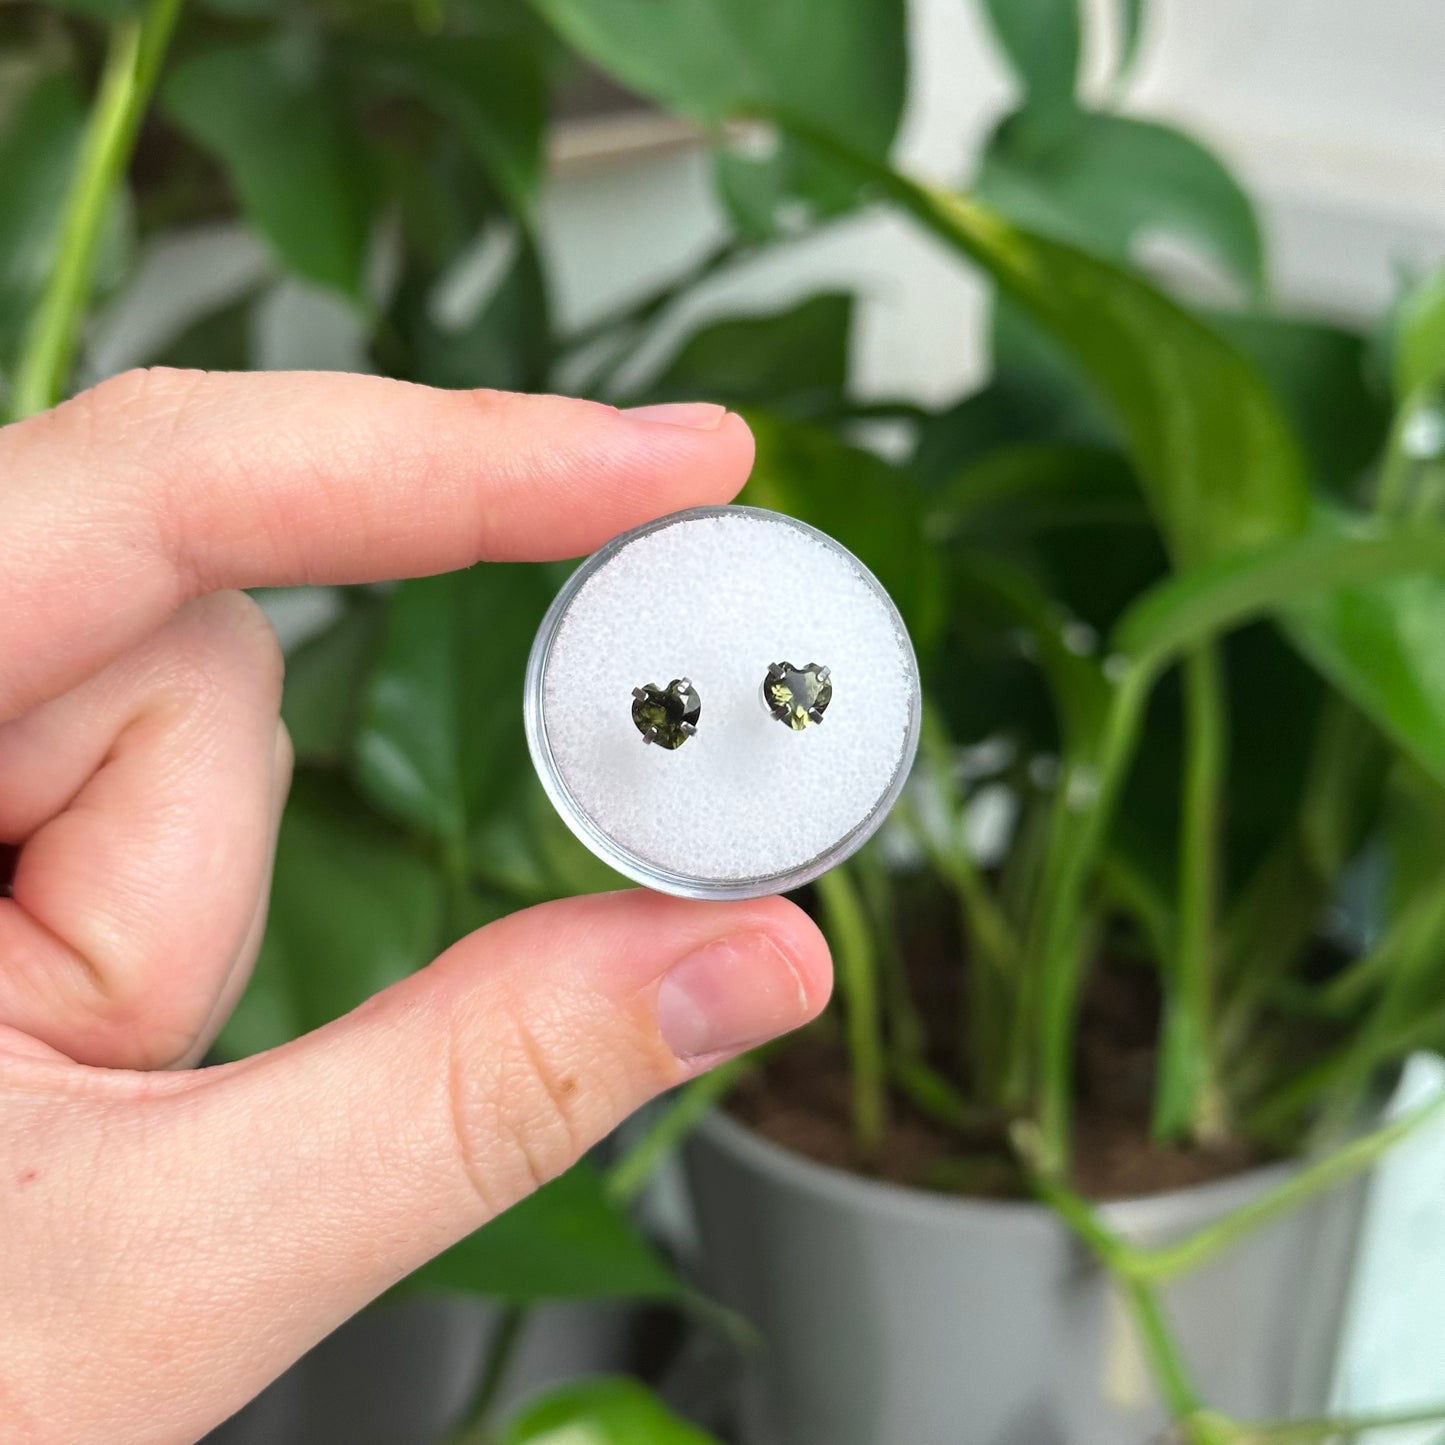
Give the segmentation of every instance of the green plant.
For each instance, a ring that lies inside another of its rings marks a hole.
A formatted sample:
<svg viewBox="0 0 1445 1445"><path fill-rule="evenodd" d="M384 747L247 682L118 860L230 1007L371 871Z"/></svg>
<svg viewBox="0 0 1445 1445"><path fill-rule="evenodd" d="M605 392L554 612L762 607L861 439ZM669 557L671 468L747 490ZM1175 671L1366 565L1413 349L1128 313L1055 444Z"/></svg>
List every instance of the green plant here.
<svg viewBox="0 0 1445 1445"><path fill-rule="evenodd" d="M902 0L785 0L744 10L725 0L192 0L75 0L0 11L12 58L0 82L0 403L18 417L53 403L86 369L86 320L155 244L201 222L239 220L266 244L267 260L238 291L178 324L146 361L227 367L254 363L258 315L279 294L321 298L375 368L435 385L579 388L618 402L708 394L748 410L760 444L749 500L802 515L860 553L898 600L921 655L929 698L921 767L889 837L819 883L815 902L835 942L860 1163L874 1161L891 1110L916 1108L956 1139L955 1177L1037 1191L1122 1280L1170 1410L1194 1441L1325 1438L1340 1421L1248 1426L1210 1413L1195 1395L1152 1286L1258 1222L1249 1214L1158 1259L1112 1238L1070 1182L1081 1004L1101 970L1162 995L1149 1130L1160 1149L1299 1151L1349 1136L1404 1053L1445 1039L1445 683L1433 654L1445 629L1445 283L1427 280L1393 318L1390 378L1371 378L1362 337L1273 312L1254 209L1226 169L1191 137L1081 101L1076 0L989 0L986 7L1023 99L992 135L967 195L915 185L886 166L907 86ZM223 1041L246 1054L328 1020L504 909L616 882L559 824L525 766L516 691L528 642L562 574L556 568L494 568L336 596L336 619L291 656L285 710L301 766L281 839L270 930L259 970ZM538 227L550 95L581 57L700 126L734 232L685 274L573 335L554 325ZM855 399L847 382L853 297L824 293L787 310L711 323L646 367L681 299L806 228L878 203L894 206L996 284L992 380L946 409ZM728 1074L703 1082L610 1177L584 1164L420 1273L413 1286L482 1292L511 1311L469 1429L490 1439L492 1391L532 1301L561 1295L687 1297L618 1208ZM1140 238L1161 230L1192 244L1234 288L1240 305L1210 312L1174 299L1137 265ZM962 997L960 1026L940 1042L910 997L911 920L940 917ZM620 1386L551 1407L592 1419L592 1438L692 1440ZM983 789L1005 790L1019 814L1001 858L984 867L969 831ZM1388 1126L1302 1174L1270 1210L1367 1164L1406 1126ZM1376 870L1368 941L1321 924L1346 883ZM482 239L500 263L466 307L443 307ZM906 456L886 461L859 440L880 420L907 432ZM1144 6L1124 0L1120 76L1136 53ZM959 746L987 741L993 771L961 773ZM335 975L294 967L299 958L348 960ZM500 1439L547 1439L536 1422L505 1427Z"/></svg>

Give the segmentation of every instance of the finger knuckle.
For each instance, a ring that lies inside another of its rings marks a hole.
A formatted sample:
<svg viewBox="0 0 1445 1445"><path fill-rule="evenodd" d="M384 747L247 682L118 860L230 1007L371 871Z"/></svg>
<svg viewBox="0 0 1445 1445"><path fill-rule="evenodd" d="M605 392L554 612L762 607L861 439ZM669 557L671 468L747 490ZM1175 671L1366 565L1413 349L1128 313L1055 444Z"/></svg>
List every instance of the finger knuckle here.
<svg viewBox="0 0 1445 1445"><path fill-rule="evenodd" d="M209 378L204 371L147 366L123 371L75 395L64 403L19 424L34 439L65 458L92 460L105 478L106 522L128 553L161 560L178 601L198 590L177 562L169 529L177 478L192 473L199 462L186 422L195 410L195 400Z"/></svg>
<svg viewBox="0 0 1445 1445"><path fill-rule="evenodd" d="M592 1142L582 1117L579 1083L549 1032L520 1010L510 1009L488 1031L486 1050L479 1050L464 1030L453 1028L448 1053L448 1097L457 1153L471 1185L489 1214L562 1173Z"/></svg>
<svg viewBox="0 0 1445 1445"><path fill-rule="evenodd" d="M111 446L137 428L149 434L174 422L207 376L203 371L163 367L138 367L123 371L79 393L53 413L60 424L74 425L98 444Z"/></svg>

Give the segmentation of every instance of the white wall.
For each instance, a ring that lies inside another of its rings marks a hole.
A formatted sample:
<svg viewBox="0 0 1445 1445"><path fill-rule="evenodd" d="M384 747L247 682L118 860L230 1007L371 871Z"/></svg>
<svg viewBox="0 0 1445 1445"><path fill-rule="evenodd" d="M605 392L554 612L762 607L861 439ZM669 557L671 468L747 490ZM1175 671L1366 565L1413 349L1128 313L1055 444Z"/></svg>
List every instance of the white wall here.
<svg viewBox="0 0 1445 1445"><path fill-rule="evenodd" d="M1155 0L1150 40L1126 102L1130 109L1181 121L1220 147L1259 200L1269 240L1276 293L1283 304L1327 315L1368 319L1388 304L1401 268L1422 267L1445 256L1445 6L1435 0ZM862 217L792 247L709 292L690 314L747 307L763 310L827 285L854 286L866 297L854 342L860 392L942 401L979 378L980 287L965 271L899 220ZM550 186L543 214L564 320L581 321L649 288L660 277L703 251L723 230L701 152L673 151L567 169ZM984 134L1010 103L1012 84L969 0L913 0L914 89L897 151L900 164L931 179L955 181L965 176ZM1095 50L1108 51L1112 0L1089 0L1100 15ZM1107 54L1091 54L1091 73L1107 71Z"/></svg>
<svg viewBox="0 0 1445 1445"><path fill-rule="evenodd" d="M1445 255L1445 5L1435 0L1158 0L1158 35L1132 97L1138 107L1178 119L1212 138L1262 197L1282 297L1329 311L1374 314L1393 296L1398 268L1419 268Z"/></svg>
<svg viewBox="0 0 1445 1445"><path fill-rule="evenodd" d="M1445 0L1153 0L1154 24L1127 105L1184 123L1214 142L1234 163L1262 204L1277 294L1285 304L1323 314L1367 319L1379 313L1394 292L1398 271L1445 257ZM694 300L678 327L712 311L770 308L829 285L855 289L865 298L856 330L854 368L860 394L944 402L981 377L982 287L958 263L898 218L880 214L852 219L758 263ZM543 204L544 232L564 323L582 322L645 291L709 247L724 231L703 151L673 144L650 153L566 163L555 172ZM964 180L987 130L1011 103L1011 82L980 20L977 0L911 0L914 85L897 150L900 165L932 180ZM94 379L140 359L208 291L236 287L268 265L262 251L232 229L167 243L97 331L88 374ZM271 366L361 366L358 328L337 300L292 284L263 317L264 360ZM1090 73L1108 74L1109 24L1117 0L1089 0L1101 22L1091 28Z"/></svg>

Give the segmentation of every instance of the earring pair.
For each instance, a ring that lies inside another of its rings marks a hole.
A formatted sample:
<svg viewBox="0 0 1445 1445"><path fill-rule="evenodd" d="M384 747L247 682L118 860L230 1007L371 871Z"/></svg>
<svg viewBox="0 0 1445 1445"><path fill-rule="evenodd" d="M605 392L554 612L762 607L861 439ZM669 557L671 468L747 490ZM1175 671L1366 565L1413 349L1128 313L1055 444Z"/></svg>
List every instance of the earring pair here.
<svg viewBox="0 0 1445 1445"><path fill-rule="evenodd" d="M697 733L701 712L701 699L690 679L676 678L664 689L652 683L632 689L632 719L646 744L656 744L668 750L675 750ZM812 662L799 669L788 661L770 665L760 687L761 698L770 715L796 732L821 722L832 697L831 669Z"/></svg>

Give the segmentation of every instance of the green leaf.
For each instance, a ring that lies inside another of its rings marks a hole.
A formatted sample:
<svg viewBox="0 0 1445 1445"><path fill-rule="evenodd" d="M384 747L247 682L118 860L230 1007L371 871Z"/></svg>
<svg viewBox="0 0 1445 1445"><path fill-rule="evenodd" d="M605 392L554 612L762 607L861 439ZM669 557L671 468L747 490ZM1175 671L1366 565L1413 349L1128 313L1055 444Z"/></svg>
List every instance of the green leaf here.
<svg viewBox="0 0 1445 1445"><path fill-rule="evenodd" d="M714 131L727 119L787 106L872 156L885 155L896 132L907 88L906 6L901 0L706 0L536 0L535 5L573 47L632 89ZM784 145L775 155L736 161L747 174L744 220L755 234L767 218L750 210L774 208L768 198L802 194L821 212L835 211L851 197L831 163ZM729 160L720 159L725 195L737 192L740 178L726 176Z"/></svg>
<svg viewBox="0 0 1445 1445"><path fill-rule="evenodd" d="M1378 458L1388 430L1389 416L1385 400L1370 383L1367 369L1368 341L1355 332L1326 323L1254 313L1210 312L1209 323L1255 363L1284 406L1303 445L1311 478L1320 486L1342 498L1352 493Z"/></svg>
<svg viewBox="0 0 1445 1445"><path fill-rule="evenodd" d="M853 301L847 293L827 293L810 298L786 310L765 315L736 317L704 326L685 341L647 391L663 399L702 396L735 405L759 405L781 415L801 417L837 408L846 388Z"/></svg>
<svg viewBox="0 0 1445 1445"><path fill-rule="evenodd" d="M1037 666L1048 654L1031 636L1035 627L1000 595L987 602L978 594L978 561L1019 572L1037 594L1034 618L1047 621L1051 649L1065 642L1079 651L1077 662L1098 668L1092 654L1129 602L1167 571L1167 562L1129 466L1119 452L1095 447L1038 444L1002 447L986 453L930 496L929 538L950 548L943 561L950 591L947 638L926 683L957 738L975 738L1004 731L1027 753L1058 750L1055 714L1038 683Z"/></svg>
<svg viewBox="0 0 1445 1445"><path fill-rule="evenodd" d="M474 152L447 128L422 149L399 129L376 137L373 155L379 174L379 187L397 221L406 262L401 278L401 289L423 289L456 262L491 222L498 220L499 204L505 199L487 172L478 166Z"/></svg>
<svg viewBox="0 0 1445 1445"><path fill-rule="evenodd" d="M553 593L548 573L534 566L489 564L437 577L402 582L391 599L381 651L369 682L357 750L358 776L366 792L390 812L461 848L477 818L506 793L526 757L522 721L522 682L531 641Z"/></svg>
<svg viewBox="0 0 1445 1445"><path fill-rule="evenodd" d="M979 196L1022 225L1124 262L1130 259L1140 238L1156 233L1170 234L1195 245L1256 296L1264 288L1264 253L1261 233L1251 200L1219 159L1192 137L1170 126L1119 115L1080 112L1066 127L1055 127L1043 143L1035 136L1027 110L1004 122L991 141L975 189Z"/></svg>
<svg viewBox="0 0 1445 1445"><path fill-rule="evenodd" d="M204 370L239 371L254 369L254 326L258 297L257 289L248 289L245 293L190 321L176 334L167 339L146 362L151 365Z"/></svg>
<svg viewBox="0 0 1445 1445"><path fill-rule="evenodd" d="M963 468L985 460L990 452L1001 448L1018 449L1052 443L1117 448L1122 444L1117 425L1064 350L1015 303L1001 295L995 298L991 343L993 372L989 385L933 416L920 428L914 466L930 487L951 479Z"/></svg>
<svg viewBox="0 0 1445 1445"><path fill-rule="evenodd" d="M1082 32L1079 0L985 0L985 8L993 29L1023 87L1027 107L1054 110L1073 107L1082 47Z"/></svg>
<svg viewBox="0 0 1445 1445"><path fill-rule="evenodd" d="M521 907L552 899L631 887L631 883L602 862L569 830L543 790L533 770L527 767L517 777L518 786L507 794L505 802L490 811L472 831L467 852L476 877L488 887L501 891Z"/></svg>
<svg viewBox="0 0 1445 1445"><path fill-rule="evenodd" d="M338 764L349 758L352 742L360 720L366 683L381 642L386 607L379 598L354 591L347 594L347 611L332 625L294 650L287 659L282 716L290 734L295 754L299 761Z"/></svg>
<svg viewBox="0 0 1445 1445"><path fill-rule="evenodd" d="M411 345L409 377L425 384L453 389L489 388L538 391L545 388L553 350L546 278L533 236L512 220L497 220L484 230L478 244L457 262L452 272L432 286L414 284L424 278L409 278L399 292L394 312Z"/></svg>
<svg viewBox="0 0 1445 1445"><path fill-rule="evenodd" d="M527 1404L503 1429L499 1445L719 1445L715 1438L686 1423L666 1408L648 1388L632 1378L617 1377L578 1381L564 1385Z"/></svg>
<svg viewBox="0 0 1445 1445"><path fill-rule="evenodd" d="M833 155L954 248L980 264L1064 345L1116 414L1147 496L1177 564L1185 565L1299 531L1308 519L1309 501L1298 444L1275 398L1248 361L1194 315L1136 276L1073 247L1017 228L974 200L917 185L791 119L788 126Z"/></svg>
<svg viewBox="0 0 1445 1445"><path fill-rule="evenodd" d="M1317 528L1306 536L1222 558L1163 583L1138 601L1116 630L1116 645L1150 668L1162 666L1184 649L1262 615L1275 614L1299 652L1437 781L1445 777L1445 596L1445 530L1437 526L1385 528L1322 513Z"/></svg>
<svg viewBox="0 0 1445 1445"><path fill-rule="evenodd" d="M546 87L538 47L519 38L499 35L479 36L391 36L383 43L359 44L357 53L371 83L383 91L410 94L434 110L466 144L487 171L518 216L530 213L541 173L543 132L546 118Z"/></svg>
<svg viewBox="0 0 1445 1445"><path fill-rule="evenodd" d="M1132 71L1139 57L1147 25L1147 0L1118 0L1118 21L1120 28L1119 56L1115 76L1121 80L1127 78Z"/></svg>
<svg viewBox="0 0 1445 1445"><path fill-rule="evenodd" d="M233 1058L272 1048L337 1018L430 960L441 943L442 890L434 865L368 810L335 779L302 768L297 774L280 831L266 935L253 979L220 1038L221 1051Z"/></svg>
<svg viewBox="0 0 1445 1445"><path fill-rule="evenodd" d="M1402 304L1396 319L1393 380L1396 397L1402 402L1445 378L1445 269L1436 272L1411 291Z"/></svg>
<svg viewBox="0 0 1445 1445"><path fill-rule="evenodd" d="M1372 528L1359 522L1226 555L1160 583L1132 606L1113 635L1116 646L1143 666L1158 668L1186 649L1256 618L1288 608L1290 629L1312 629L1311 604L1344 590L1400 583L1414 574L1445 571L1445 529L1435 527ZM1356 682L1351 668L1333 679L1387 726L1380 713L1401 704L1394 720L1404 734L1424 724L1415 705L1423 682L1432 693L1445 674L1438 663L1418 677L1406 697ZM1445 776L1445 727L1428 725L1412 742L1424 766L1437 776Z"/></svg>
<svg viewBox="0 0 1445 1445"><path fill-rule="evenodd" d="M786 105L870 153L883 154L892 139L905 94L906 60L903 4L898 0L832 0L825 6L810 0L746 0L666 0L536 0L537 7L573 46L630 87L710 127L732 117Z"/></svg>
<svg viewBox="0 0 1445 1445"><path fill-rule="evenodd" d="M1115 632L1115 643L1147 669L1160 669L1187 648L1263 615L1274 615L1291 641L1335 689L1345 695L1437 781L1445 777L1445 665L1438 639L1445 635L1445 528L1393 528L1323 519L1318 529L1306 536L1223 558L1165 582L1140 599ZM1282 670L1274 669L1262 684L1237 689L1243 705L1253 710L1308 705L1281 692ZM1278 780L1267 780L1243 806L1236 805L1230 827L1248 823L1248 809L1260 807ZM1279 757L1276 738L1260 750Z"/></svg>
<svg viewBox="0 0 1445 1445"><path fill-rule="evenodd" d="M0 174L3 178L4 204L0 206L0 372L5 369L53 264L55 235L84 121L83 110L70 75L38 72L0 115Z"/></svg>
<svg viewBox="0 0 1445 1445"><path fill-rule="evenodd" d="M1098 740L1109 703L1110 689L1097 658L1081 654L1077 645L1070 645L1069 617L1028 573L984 552L960 555L949 573L956 604L991 611L1003 626L1021 630L1030 640L1030 650L1049 685L1058 721L1058 731L1066 752L1087 758Z"/></svg>
<svg viewBox="0 0 1445 1445"><path fill-rule="evenodd" d="M567 897L631 887L631 882L604 863L572 833L544 792L533 771L529 768L524 776L522 809L526 820L528 833L536 849L538 861L547 883L547 897Z"/></svg>
<svg viewBox="0 0 1445 1445"><path fill-rule="evenodd" d="M1000 446L960 469L947 486L931 497L930 533L935 536L969 535L990 538L1019 534L1031 536L1055 526L1073 528L1085 522L1104 527L1135 527L1149 524L1132 474L1120 452L1098 447L1040 442Z"/></svg>
<svg viewBox="0 0 1445 1445"><path fill-rule="evenodd" d="M911 475L819 428L782 422L761 414L749 415L758 447L753 472L741 501L788 513L828 533L859 557L893 598L920 654L928 651L943 621L943 587L938 555L923 539L923 493Z"/></svg>
<svg viewBox="0 0 1445 1445"><path fill-rule="evenodd" d="M1445 780L1445 580L1438 575L1417 575L1308 595L1291 605L1283 625L1292 641L1317 669L1438 780Z"/></svg>
<svg viewBox="0 0 1445 1445"><path fill-rule="evenodd" d="M214 48L189 58L175 69L162 91L165 108L176 123L224 164L248 217L295 274L358 299L361 294L371 214L371 182L358 131L337 80L322 58L294 44L247 43Z"/></svg>
<svg viewBox="0 0 1445 1445"><path fill-rule="evenodd" d="M494 808L474 828L468 841L468 859L475 876L486 887L504 895L517 906L528 906L564 895L541 856L541 849L530 824L531 808L513 805Z"/></svg>
<svg viewBox="0 0 1445 1445"><path fill-rule="evenodd" d="M141 6L141 0L55 0L60 8L86 14L98 19L111 22L135 13Z"/></svg>
<svg viewBox="0 0 1445 1445"><path fill-rule="evenodd" d="M1392 336L1394 352L1393 383L1397 406L1375 500L1377 510L1387 515L1445 516L1445 273L1444 269L1407 294L1393 319Z"/></svg>
<svg viewBox="0 0 1445 1445"><path fill-rule="evenodd" d="M1384 837L1389 866L1387 917L1397 917L1412 900L1439 890L1445 877L1445 788L1403 759L1388 781L1384 817Z"/></svg>
<svg viewBox="0 0 1445 1445"><path fill-rule="evenodd" d="M749 242L762 243L777 239L780 235L788 196L788 176L778 154L754 155L742 149L719 147L714 156L714 184L736 231Z"/></svg>
<svg viewBox="0 0 1445 1445"><path fill-rule="evenodd" d="M408 1288L479 1294L516 1304L548 1299L597 1299L611 1297L672 1299L681 1293L680 1282L608 1195L601 1175L585 1159L421 1268L408 1279Z"/></svg>

